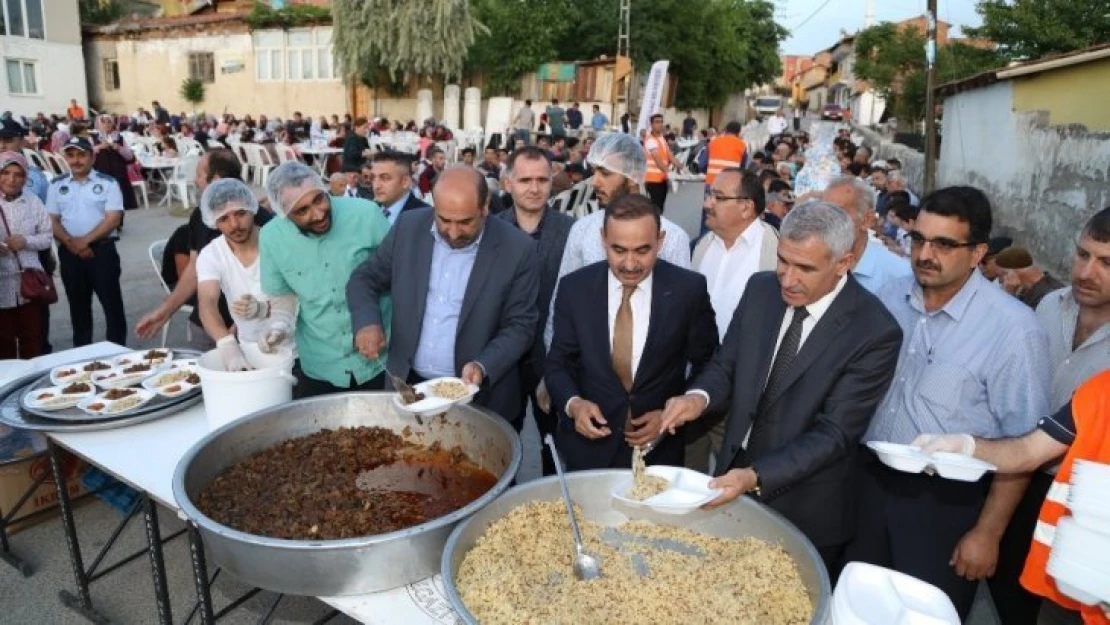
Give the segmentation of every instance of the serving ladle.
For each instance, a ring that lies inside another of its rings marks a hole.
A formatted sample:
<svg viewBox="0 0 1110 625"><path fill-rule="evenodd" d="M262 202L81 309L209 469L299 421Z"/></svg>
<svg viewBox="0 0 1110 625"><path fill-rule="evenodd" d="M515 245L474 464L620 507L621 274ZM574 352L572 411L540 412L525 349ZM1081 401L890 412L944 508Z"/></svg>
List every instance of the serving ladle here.
<svg viewBox="0 0 1110 625"><path fill-rule="evenodd" d="M552 437L549 433L545 438L545 442L550 449L560 484L572 531L575 545L575 552L573 564L573 570L577 579L587 581L599 578L601 574L599 560L597 556L585 549L577 520L573 508L572 502L559 455Z"/></svg>

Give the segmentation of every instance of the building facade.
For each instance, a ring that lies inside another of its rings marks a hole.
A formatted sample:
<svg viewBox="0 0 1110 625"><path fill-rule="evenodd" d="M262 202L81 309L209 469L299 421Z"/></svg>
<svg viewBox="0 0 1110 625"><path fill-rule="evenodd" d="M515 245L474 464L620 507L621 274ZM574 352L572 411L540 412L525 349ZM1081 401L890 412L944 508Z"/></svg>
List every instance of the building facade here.
<svg viewBox="0 0 1110 625"><path fill-rule="evenodd" d="M4 0L0 5L2 24L0 28L0 52L4 65L4 78L0 83L0 110L10 111L17 116L32 117L38 113L64 113L71 99L75 99L83 106L88 106L77 0Z"/></svg>

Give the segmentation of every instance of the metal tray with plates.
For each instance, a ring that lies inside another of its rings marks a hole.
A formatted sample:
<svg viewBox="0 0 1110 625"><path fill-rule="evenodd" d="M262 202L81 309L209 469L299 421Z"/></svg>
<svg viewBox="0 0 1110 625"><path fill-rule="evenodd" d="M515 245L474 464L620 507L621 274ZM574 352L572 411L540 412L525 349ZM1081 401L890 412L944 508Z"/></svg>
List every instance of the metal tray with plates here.
<svg viewBox="0 0 1110 625"><path fill-rule="evenodd" d="M130 426L151 421L180 412L203 400L199 390L171 399L158 398L137 411L118 415L111 418L93 417L74 409L83 418L61 420L46 415L57 415L57 412L32 412L24 408L22 400L24 394L44 384L50 385L49 375L39 371L11 380L0 389L0 422L12 427L30 430L64 432L98 431ZM201 354L193 350L174 350L184 358L197 358Z"/></svg>

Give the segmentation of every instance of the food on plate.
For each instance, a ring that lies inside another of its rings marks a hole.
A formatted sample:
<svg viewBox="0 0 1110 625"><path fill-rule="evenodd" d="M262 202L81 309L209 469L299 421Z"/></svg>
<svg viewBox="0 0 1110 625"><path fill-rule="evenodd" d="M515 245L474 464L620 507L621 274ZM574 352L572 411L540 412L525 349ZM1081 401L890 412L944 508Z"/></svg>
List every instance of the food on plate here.
<svg viewBox="0 0 1110 625"><path fill-rule="evenodd" d="M120 388L107 391L102 396L104 399L113 401L125 398L136 394L137 392L135 389Z"/></svg>
<svg viewBox="0 0 1110 625"><path fill-rule="evenodd" d="M105 407L105 404L101 402L95 402L86 406L87 409L91 411L96 412L102 411Z"/></svg>
<svg viewBox="0 0 1110 625"><path fill-rule="evenodd" d="M143 403L143 397L139 395L132 395L120 400L115 401L108 406L105 412L112 413L119 413L133 408Z"/></svg>
<svg viewBox="0 0 1110 625"><path fill-rule="evenodd" d="M407 401L405 399L405 394L401 393L402 400L403 405L409 405L426 399L426 395L423 393L414 389L413 392L412 399Z"/></svg>
<svg viewBox="0 0 1110 625"><path fill-rule="evenodd" d="M174 384L163 388L163 392L170 393L177 393L181 391L183 387L178 384Z"/></svg>
<svg viewBox="0 0 1110 625"><path fill-rule="evenodd" d="M54 397L54 394L49 392L46 392L36 395L35 399L38 400L45 400Z"/></svg>
<svg viewBox="0 0 1110 625"><path fill-rule="evenodd" d="M451 380L445 380L430 384L430 390L435 396L451 400L460 399L470 394L469 388L464 384L460 382Z"/></svg>
<svg viewBox="0 0 1110 625"><path fill-rule="evenodd" d="M201 383L201 380L199 375L195 373L191 373L185 380L189 384L197 385Z"/></svg>
<svg viewBox="0 0 1110 625"><path fill-rule="evenodd" d="M284 539L340 539L380 534L417 525L457 510L481 496L496 484L497 477L472 462L459 448L446 449L436 443L428 447L408 442L391 430L375 427L357 427L325 430L278 444L231 465L200 491L196 501L199 511L220 524L251 534Z"/></svg>
<svg viewBox="0 0 1110 625"><path fill-rule="evenodd" d="M520 505L492 524L464 557L455 583L468 610L484 625L528 623L563 624L597 623L638 625L648 622L661 625L718 622L722 620L741 625L798 625L810 623L814 609L794 561L782 547L753 537L739 539L714 537L683 528L632 520L614 528L591 521L580 522L586 549L598 555L603 563L603 577L589 581L576 581L571 566L572 543L564 506L561 501L541 501Z"/></svg>
<svg viewBox="0 0 1110 625"><path fill-rule="evenodd" d="M161 386L177 383L186 380L192 373L188 370L176 370L157 377L155 384Z"/></svg>
<svg viewBox="0 0 1110 625"><path fill-rule="evenodd" d="M646 468L645 455L638 445L634 449L632 467L634 481L632 489L628 493L628 498L638 501L642 501L666 491L670 482L665 478L646 474Z"/></svg>
<svg viewBox="0 0 1110 625"><path fill-rule="evenodd" d="M62 394L80 394L87 393L93 389L88 383L78 382L65 386L62 390Z"/></svg>
<svg viewBox="0 0 1110 625"><path fill-rule="evenodd" d="M67 377L73 376L77 373L77 369L64 369L57 372L57 376L62 378Z"/></svg>
<svg viewBox="0 0 1110 625"><path fill-rule="evenodd" d="M144 360L165 360L168 355L167 351L159 350L150 350L143 355Z"/></svg>
<svg viewBox="0 0 1110 625"><path fill-rule="evenodd" d="M83 370L87 372L92 372L110 369L113 367L109 364L101 361L94 361L83 366Z"/></svg>
<svg viewBox="0 0 1110 625"><path fill-rule="evenodd" d="M127 367L122 370L122 373L127 374L143 373L151 370L151 365L147 363L138 363Z"/></svg>

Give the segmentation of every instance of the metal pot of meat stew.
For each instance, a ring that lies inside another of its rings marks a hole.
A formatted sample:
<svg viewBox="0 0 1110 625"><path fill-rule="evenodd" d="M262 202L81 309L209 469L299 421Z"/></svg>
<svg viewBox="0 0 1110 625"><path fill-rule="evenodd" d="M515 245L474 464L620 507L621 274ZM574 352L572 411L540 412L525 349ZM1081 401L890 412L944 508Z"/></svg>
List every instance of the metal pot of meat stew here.
<svg viewBox="0 0 1110 625"><path fill-rule="evenodd" d="M580 519L613 527L631 519L648 521L660 525L678 526L708 535L726 538L756 537L782 546L794 561L814 608L811 625L827 625L831 618L831 586L827 571L815 547L796 527L776 512L748 497L742 497L714 511L699 510L686 515L667 515L625 505L611 497L612 490L631 475L628 470L596 470L567 473L567 480L571 498L581 510ZM469 625L476 625L478 621L462 601L457 585L457 576L465 556L492 524L506 516L514 508L533 501L561 501L560 487L556 477L549 477L516 486L459 525L452 534L443 551L441 572L448 600L463 622Z"/></svg>
<svg viewBox="0 0 1110 625"><path fill-rule="evenodd" d="M281 593L315 596L353 595L391 589L434 575L439 569L442 550L453 528L503 493L515 477L521 461L522 449L519 437L505 419L474 405L456 406L441 415L418 421L394 408L391 393L346 393L297 401L256 412L216 430L195 444L178 463L173 484L175 498L184 515L198 527L211 561L250 585ZM375 426L390 429L409 440L426 446L438 441L445 448L459 447L469 459L499 479L489 491L467 505L434 520L399 531L357 538L333 540L287 540L249 534L227 527L202 514L195 504L199 493L228 467L254 454L288 440L328 429L355 426Z"/></svg>

